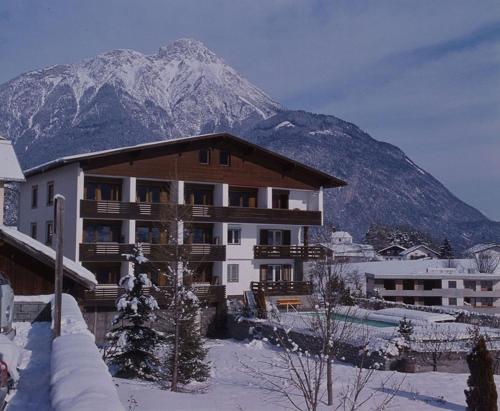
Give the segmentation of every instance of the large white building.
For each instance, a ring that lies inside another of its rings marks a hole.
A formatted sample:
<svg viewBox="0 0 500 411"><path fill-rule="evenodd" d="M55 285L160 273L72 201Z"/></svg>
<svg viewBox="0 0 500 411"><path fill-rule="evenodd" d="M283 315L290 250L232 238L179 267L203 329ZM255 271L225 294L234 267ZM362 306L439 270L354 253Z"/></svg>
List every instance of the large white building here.
<svg viewBox="0 0 500 411"><path fill-rule="evenodd" d="M384 261L361 264L352 264L348 269L366 279L366 294L370 296L379 295L388 301L393 301L409 304L424 305L468 307L500 307L500 273L479 273L474 259L445 260L429 259L418 259L420 260L390 261Z"/></svg>
<svg viewBox="0 0 500 411"><path fill-rule="evenodd" d="M362 262L371 261L376 258L376 253L373 246L368 244L364 244L354 243L352 235L350 233L343 231L336 231L332 233L330 242L320 244L332 252L332 256L336 261L353 262Z"/></svg>
<svg viewBox="0 0 500 411"><path fill-rule="evenodd" d="M161 264L171 259L173 247L181 247L189 252L189 260L194 272L192 282L226 286L227 295L240 295L249 288L251 282L285 282L302 281L302 261L320 257L324 251L321 247L309 246L308 227L321 225L323 220L323 189L346 185L343 181L228 134L213 134L151 143L94 153L65 157L26 171L27 182L21 186L19 230L47 244L52 244L53 200L55 193L65 196L64 256L79 262L95 273L100 285L117 284L120 277L132 269L122 256L131 250L135 242L142 242L148 258L161 268ZM182 218L177 227L171 225L172 211ZM180 232L177 245L172 245L171 232ZM155 280L160 285L165 285L160 274Z"/></svg>

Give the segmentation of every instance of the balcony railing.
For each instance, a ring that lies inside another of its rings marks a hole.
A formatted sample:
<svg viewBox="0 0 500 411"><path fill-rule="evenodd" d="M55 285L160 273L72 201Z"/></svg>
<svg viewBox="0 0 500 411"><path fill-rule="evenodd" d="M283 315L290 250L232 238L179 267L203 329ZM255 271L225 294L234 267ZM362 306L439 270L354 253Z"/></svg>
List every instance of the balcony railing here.
<svg viewBox="0 0 500 411"><path fill-rule="evenodd" d="M83 302L84 306L90 306L94 307L101 306L114 306L118 297L125 293L125 290L116 285L99 285L93 290L89 290L85 291ZM226 297L225 286L221 285L216 286L204 284L199 284L193 283L193 291L202 303L220 303L224 302ZM161 308L168 306L169 300L168 295L169 287L167 286L152 288L143 288L145 295L153 295L158 302Z"/></svg>
<svg viewBox="0 0 500 411"><path fill-rule="evenodd" d="M188 261L197 262L205 262L224 261L226 256L226 251L225 246L221 245L203 244L187 244L178 246L167 244L142 244L143 250L145 256L152 262L162 262L175 261L178 256L185 257ZM80 246L80 253L79 257L80 261L91 262L105 262L126 261L126 255L133 253L134 244L106 243L82 243Z"/></svg>
<svg viewBox="0 0 500 411"><path fill-rule="evenodd" d="M251 282L251 290L255 293L263 293L267 296L280 295L310 295L312 292L312 283L305 281L276 281L274 282Z"/></svg>
<svg viewBox="0 0 500 411"><path fill-rule="evenodd" d="M300 246L290 245L286 246L264 245L256 245L254 248L254 259L278 259L282 258L289 259L300 259L304 260L315 259L321 259L326 257L326 248L319 246Z"/></svg>
<svg viewBox="0 0 500 411"><path fill-rule="evenodd" d="M266 223L281 224L306 225L321 225L321 211L275 209L243 207L229 207L194 205L178 205L177 209L171 204L107 201L81 200L80 213L81 218L97 218L128 219L158 221L164 219L170 220L175 214L185 221L204 221L264 224Z"/></svg>

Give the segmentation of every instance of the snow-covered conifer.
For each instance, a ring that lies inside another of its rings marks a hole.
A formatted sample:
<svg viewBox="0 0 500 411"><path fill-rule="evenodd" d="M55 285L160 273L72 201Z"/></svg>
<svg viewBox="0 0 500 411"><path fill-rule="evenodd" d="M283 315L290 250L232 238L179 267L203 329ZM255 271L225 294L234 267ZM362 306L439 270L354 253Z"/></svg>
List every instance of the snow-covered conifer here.
<svg viewBox="0 0 500 411"><path fill-rule="evenodd" d="M118 313L113 322L115 327L107 334L107 342L114 347L113 354L107 359L116 376L127 378L139 378L147 380L158 380L160 363L156 354L157 347L164 339L161 333L155 330L153 326L156 319L155 311L159 308L157 301L152 295L145 294L144 287L153 287L147 274L148 260L144 256L141 244L136 244L133 255L127 255L127 259L133 263L133 273L122 277L120 281L120 286L126 292L118 298L116 305Z"/></svg>

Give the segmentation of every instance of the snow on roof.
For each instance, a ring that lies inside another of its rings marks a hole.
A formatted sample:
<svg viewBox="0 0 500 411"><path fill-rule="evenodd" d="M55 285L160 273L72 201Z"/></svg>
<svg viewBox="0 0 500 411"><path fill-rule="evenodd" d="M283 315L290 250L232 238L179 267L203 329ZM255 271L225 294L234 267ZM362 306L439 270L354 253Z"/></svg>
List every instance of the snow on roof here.
<svg viewBox="0 0 500 411"><path fill-rule="evenodd" d="M28 248L33 250L37 253L40 253L54 261L55 259L56 251L12 227L8 227L0 224L0 233L4 240L8 241L9 240L14 243ZM76 281L82 283L89 288L93 288L98 284L94 274L76 262L64 256L63 261L64 271Z"/></svg>
<svg viewBox="0 0 500 411"><path fill-rule="evenodd" d="M343 231L336 231L332 233L332 237L342 238L347 237L352 237L350 233Z"/></svg>
<svg viewBox="0 0 500 411"><path fill-rule="evenodd" d="M475 245L468 249L465 253L469 255L478 253L483 252L492 248L498 248L500 251L500 244L492 243L488 244L479 244Z"/></svg>
<svg viewBox="0 0 500 411"><path fill-rule="evenodd" d="M25 181L24 175L19 164L17 157L12 146L11 142L7 140L0 136L0 181L15 181L20 182Z"/></svg>
<svg viewBox="0 0 500 411"><path fill-rule="evenodd" d="M420 248L424 248L433 253L436 255L439 255L439 253L433 250L429 247L424 244L419 244L421 245L416 245L409 248L401 252L400 255L406 255L411 253L419 249Z"/></svg>
<svg viewBox="0 0 500 411"><path fill-rule="evenodd" d="M376 274L399 274L397 275L406 274L431 273L437 273L438 270L446 268L450 262L449 260L432 259L420 259L416 260L389 260L358 263L353 263L349 264L349 270L354 272ZM476 267L474 259L455 259L451 261L451 266L455 268L453 273L469 273L469 270L473 269Z"/></svg>
<svg viewBox="0 0 500 411"><path fill-rule="evenodd" d="M398 244L393 244L391 245L386 247L378 251L379 253L394 247L398 248L402 250L406 250L406 248Z"/></svg>

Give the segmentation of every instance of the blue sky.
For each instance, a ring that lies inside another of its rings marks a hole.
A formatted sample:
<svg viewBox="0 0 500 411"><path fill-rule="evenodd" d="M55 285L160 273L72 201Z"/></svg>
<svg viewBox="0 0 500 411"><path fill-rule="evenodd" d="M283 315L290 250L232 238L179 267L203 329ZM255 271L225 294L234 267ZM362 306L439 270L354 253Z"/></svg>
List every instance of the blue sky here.
<svg viewBox="0 0 500 411"><path fill-rule="evenodd" d="M184 1L152 0L1 0L0 5L0 83L23 72L54 64L75 62L113 48L130 48L146 53L155 53L159 47L181 37L191 37L201 40L251 81L287 107L335 115L355 123L378 139L398 145L417 163L439 179L455 194L493 219L500 220L500 2L487 0L393 1L214 0Z"/></svg>

